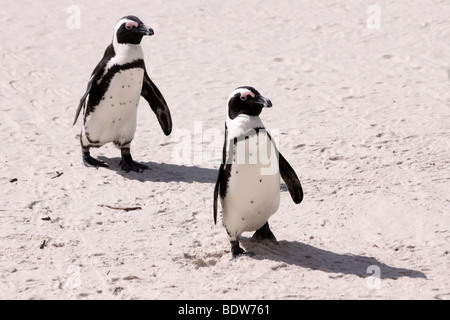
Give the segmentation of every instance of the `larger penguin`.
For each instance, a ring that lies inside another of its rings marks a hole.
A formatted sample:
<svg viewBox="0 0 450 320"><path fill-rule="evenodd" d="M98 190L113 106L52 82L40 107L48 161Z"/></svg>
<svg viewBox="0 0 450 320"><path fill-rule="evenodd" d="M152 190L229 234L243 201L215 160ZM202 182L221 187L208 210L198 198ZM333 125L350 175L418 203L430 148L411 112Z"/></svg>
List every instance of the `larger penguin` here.
<svg viewBox="0 0 450 320"><path fill-rule="evenodd" d="M154 34L153 30L145 25L140 19L134 16L126 16L119 20L115 27L112 43L106 49L102 59L94 70L88 83L86 91L80 101L73 124L75 124L82 108L84 117L80 138L83 162L86 166L99 167L109 167L105 162L95 159L90 154L90 147L100 147L107 143L112 142L121 150L121 169L128 172L132 171L141 172L149 167L133 161L130 151L130 146L136 130L137 112L140 96L145 98L156 115L165 135L170 135L172 128L172 122L170 112L165 99L149 77L145 67L143 51L140 44L143 36L150 36Z"/></svg>
<svg viewBox="0 0 450 320"><path fill-rule="evenodd" d="M230 94L228 101L225 128L225 140L223 148L223 157L214 191L214 220L216 224L218 207L217 201L220 196L222 207L223 223L229 236L233 257L246 252L239 246L239 237L243 232L257 230L252 237L258 241L264 240L277 241L269 227L268 218L278 210L280 199L280 174L287 187L293 200L297 204L301 202L303 198L302 186L294 170L277 149L273 140L266 130L259 116L264 107L271 108L272 104L270 100L260 95L258 91L251 87L239 87Z"/></svg>

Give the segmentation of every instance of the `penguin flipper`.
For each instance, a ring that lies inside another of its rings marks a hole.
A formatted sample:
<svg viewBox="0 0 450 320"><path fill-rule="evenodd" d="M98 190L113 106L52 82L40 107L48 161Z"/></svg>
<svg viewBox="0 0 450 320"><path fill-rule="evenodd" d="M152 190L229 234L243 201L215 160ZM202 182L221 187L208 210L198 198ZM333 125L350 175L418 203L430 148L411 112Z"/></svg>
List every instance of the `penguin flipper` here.
<svg viewBox="0 0 450 320"><path fill-rule="evenodd" d="M214 224L217 224L217 219L218 203L218 199L220 183L221 172L223 171L223 165L221 165L219 169L219 172L217 180L215 186L214 190L213 205L213 210Z"/></svg>
<svg viewBox="0 0 450 320"><path fill-rule="evenodd" d="M164 98L159 90L149 77L145 70L144 76L143 87L142 86L141 96L145 98L156 115L163 131L165 135L169 135L172 130L172 121L170 112L167 104Z"/></svg>
<svg viewBox="0 0 450 320"><path fill-rule="evenodd" d="M102 59L95 68L92 73L89 81L87 87L86 91L80 100L79 105L77 109L75 119L73 125L76 123L82 108L85 110L86 106L86 100L88 96L91 92L93 88L96 81L100 79L104 72L108 61L115 56L114 48L112 43L105 49L104 55ZM87 113L91 112L89 104L88 106ZM87 115L85 112L85 118Z"/></svg>
<svg viewBox="0 0 450 320"><path fill-rule="evenodd" d="M223 182L222 183L226 184L225 173L226 155L227 137L228 135L226 121L225 123L225 136L222 154L222 162L219 168L219 171L217 179L214 190L214 202L213 209L214 219L214 223L217 224L217 212L218 208L217 201L218 203L219 192L221 185L221 181ZM221 196L225 196L223 190Z"/></svg>
<svg viewBox="0 0 450 320"><path fill-rule="evenodd" d="M303 199L303 192L301 184L299 179L294 170L280 152L279 154L279 166L280 174L288 189L294 202L298 205Z"/></svg>
<svg viewBox="0 0 450 320"><path fill-rule="evenodd" d="M74 120L73 125L77 124L76 123L82 108L85 109L86 103L86 99L88 96L92 88L94 81L95 77L96 79L95 75L93 75L88 83L86 91L80 100L80 102L76 111L75 119Z"/></svg>

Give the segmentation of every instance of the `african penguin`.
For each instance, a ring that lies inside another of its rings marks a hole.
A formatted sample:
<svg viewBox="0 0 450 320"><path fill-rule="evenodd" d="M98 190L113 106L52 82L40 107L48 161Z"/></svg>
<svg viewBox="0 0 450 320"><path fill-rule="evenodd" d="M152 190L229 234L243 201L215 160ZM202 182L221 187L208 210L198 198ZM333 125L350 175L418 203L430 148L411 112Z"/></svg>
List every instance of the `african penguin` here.
<svg viewBox="0 0 450 320"><path fill-rule="evenodd" d="M132 171L141 172L149 167L133 161L130 152L130 146L136 130L137 112L140 96L145 98L156 115L165 135L170 135L172 128L172 122L170 112L165 99L149 77L145 67L143 51L140 44L143 36L150 36L154 34L153 30L145 25L141 20L134 16L126 16L119 20L115 27L112 43L106 49L103 57L94 70L88 83L86 91L80 101L73 124L75 125L81 110L83 108L84 119L80 137L83 161L86 166L99 167L109 167L105 162L95 159L90 154L90 148L100 147L107 143L111 142L121 150L121 169L127 172Z"/></svg>
<svg viewBox="0 0 450 320"><path fill-rule="evenodd" d="M217 200L220 196L222 208L223 223L230 239L232 256L235 257L246 252L239 245L239 238L243 232L256 230L252 238L258 241L269 240L276 243L276 239L269 227L268 220L278 209L280 201L280 174L287 187L295 204L302 202L303 194L301 184L294 170L278 150L274 142L264 126L259 116L264 107L271 108L272 104L270 100L262 96L256 89L247 86L240 87L233 91L229 97L227 107L227 118L225 124L225 140L223 148L223 156L214 190L214 222L217 223Z"/></svg>

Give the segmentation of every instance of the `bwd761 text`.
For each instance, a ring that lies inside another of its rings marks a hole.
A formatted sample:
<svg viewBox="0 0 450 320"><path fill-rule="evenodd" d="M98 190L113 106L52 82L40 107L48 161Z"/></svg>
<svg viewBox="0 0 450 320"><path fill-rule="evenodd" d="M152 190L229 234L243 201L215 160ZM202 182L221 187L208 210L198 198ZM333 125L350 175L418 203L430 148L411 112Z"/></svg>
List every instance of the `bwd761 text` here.
<svg viewBox="0 0 450 320"><path fill-rule="evenodd" d="M256 314L261 315L268 315L269 313L269 305L239 305L232 304L228 305L223 305L222 308L222 314L225 315L231 314L232 315L238 314L243 315L252 315Z"/></svg>
<svg viewBox="0 0 450 320"><path fill-rule="evenodd" d="M204 316L208 318L212 315L216 314L227 315L269 315L269 305L243 304L242 305L236 304L225 304L220 308L209 306L189 306L187 303L183 306L178 307L178 315L197 315Z"/></svg>

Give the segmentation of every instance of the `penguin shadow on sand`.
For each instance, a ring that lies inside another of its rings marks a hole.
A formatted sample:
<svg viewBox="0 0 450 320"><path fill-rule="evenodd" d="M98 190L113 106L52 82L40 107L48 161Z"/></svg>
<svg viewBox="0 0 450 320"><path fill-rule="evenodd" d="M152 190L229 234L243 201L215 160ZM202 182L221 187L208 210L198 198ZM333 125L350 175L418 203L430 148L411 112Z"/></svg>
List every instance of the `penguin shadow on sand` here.
<svg viewBox="0 0 450 320"><path fill-rule="evenodd" d="M217 169L205 168L194 166L189 166L166 163L162 163L139 161L139 163L149 166L149 168L139 173L131 171L127 172L122 170L119 164L121 160L120 158L108 158L103 156L99 156L98 159L107 163L109 167L104 168L100 168L97 170L109 170L113 171L127 179L139 181L143 182L147 181L160 182L185 182L190 183L194 182L207 183L214 183L217 177Z"/></svg>
<svg viewBox="0 0 450 320"><path fill-rule="evenodd" d="M320 270L324 272L331 273L336 278L343 277L340 275L355 275L364 278L373 275L373 271L369 273L368 268L374 266L380 268L380 279L391 279L395 280L401 277L417 278L428 279L423 272L411 269L399 268L385 264L373 257L360 255L346 254L336 253L296 241L280 240L277 245L272 243L266 244L256 242L248 238L243 237L242 242L248 252L255 253L249 257L256 260L268 259L313 270Z"/></svg>

